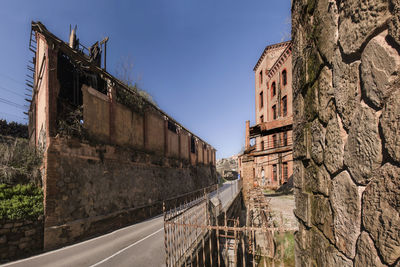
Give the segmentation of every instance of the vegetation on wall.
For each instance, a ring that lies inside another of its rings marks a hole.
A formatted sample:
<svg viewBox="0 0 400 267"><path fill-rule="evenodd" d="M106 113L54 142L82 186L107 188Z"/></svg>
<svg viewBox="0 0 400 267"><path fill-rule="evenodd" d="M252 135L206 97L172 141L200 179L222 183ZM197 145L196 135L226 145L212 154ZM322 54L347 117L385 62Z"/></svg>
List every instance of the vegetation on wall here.
<svg viewBox="0 0 400 267"><path fill-rule="evenodd" d="M22 184L30 183L38 185L41 183L39 167L42 161L42 157L40 153L35 150L35 148L30 147L27 139L9 137L0 135L0 183L11 184L24 183Z"/></svg>
<svg viewBox="0 0 400 267"><path fill-rule="evenodd" d="M74 107L71 105L70 107L66 102L59 101L59 105L62 106L62 112L58 112L57 129L57 133L63 136L74 137L84 140L88 140L88 134L86 130L83 126L83 106Z"/></svg>
<svg viewBox="0 0 400 267"><path fill-rule="evenodd" d="M117 102L118 102L141 114L143 113L145 108L148 104L142 96L140 95L138 87L135 85L129 86L129 87L131 91L130 93L128 90L118 87L116 91L117 95Z"/></svg>
<svg viewBox="0 0 400 267"><path fill-rule="evenodd" d="M31 184L20 184L14 185L0 184L0 220L9 220L32 219L36 219L43 214L43 192L41 188L35 185L30 183Z"/></svg>
<svg viewBox="0 0 400 267"><path fill-rule="evenodd" d="M0 220L34 219L43 213L43 193L41 187L41 179L39 167L42 161L42 155L32 147L30 147L27 139L13 137L0 135Z"/></svg>
<svg viewBox="0 0 400 267"><path fill-rule="evenodd" d="M124 105L128 106L136 111L142 111L148 101L157 107L157 105L152 96L146 91L140 88L135 80L139 80L139 78L134 78L133 69L134 66L132 58L128 56L120 60L117 66L116 71L116 77L121 80L124 84L128 86L131 92L128 91L122 88L117 88L117 101Z"/></svg>

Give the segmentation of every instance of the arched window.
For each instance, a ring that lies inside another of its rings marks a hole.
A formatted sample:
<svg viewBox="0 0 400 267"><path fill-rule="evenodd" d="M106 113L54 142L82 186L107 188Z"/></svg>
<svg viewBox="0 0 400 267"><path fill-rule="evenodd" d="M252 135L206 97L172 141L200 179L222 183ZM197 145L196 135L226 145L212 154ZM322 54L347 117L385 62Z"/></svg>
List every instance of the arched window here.
<svg viewBox="0 0 400 267"><path fill-rule="evenodd" d="M286 85L287 83L287 73L286 69L282 71L282 81L283 85Z"/></svg>
<svg viewBox="0 0 400 267"><path fill-rule="evenodd" d="M276 94L276 85L275 81L273 82L271 88L272 86L272 96L275 96Z"/></svg>

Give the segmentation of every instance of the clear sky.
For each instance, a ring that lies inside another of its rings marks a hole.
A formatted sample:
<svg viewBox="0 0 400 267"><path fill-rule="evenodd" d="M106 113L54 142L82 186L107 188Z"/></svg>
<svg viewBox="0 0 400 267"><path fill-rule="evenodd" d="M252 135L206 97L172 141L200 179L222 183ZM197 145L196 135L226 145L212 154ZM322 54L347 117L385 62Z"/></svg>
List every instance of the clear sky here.
<svg viewBox="0 0 400 267"><path fill-rule="evenodd" d="M290 35L290 0L234 0L200 0L92 1L43 1L39 0L31 1L3 0L0 12L0 117L12 121L27 123L27 116L23 114L22 106L28 104L24 99L25 87L25 76L29 73L26 67L32 56L28 49L31 21L41 21L50 31L63 40L67 42L70 24L78 26L77 35L81 43L87 47L106 36L110 37L107 48L107 71L115 75L119 63L129 56L134 65L133 71L140 87L150 93L161 108L187 128L216 148L218 158L230 156L239 152L244 145L245 120L250 119L252 126L255 120L254 77L253 68L266 45L287 40Z"/></svg>

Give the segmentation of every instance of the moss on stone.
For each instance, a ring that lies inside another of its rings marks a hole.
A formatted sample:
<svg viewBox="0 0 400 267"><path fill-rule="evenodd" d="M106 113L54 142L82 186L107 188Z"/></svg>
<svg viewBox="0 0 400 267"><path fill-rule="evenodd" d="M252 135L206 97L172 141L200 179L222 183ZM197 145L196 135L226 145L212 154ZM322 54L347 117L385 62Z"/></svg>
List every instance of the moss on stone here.
<svg viewBox="0 0 400 267"><path fill-rule="evenodd" d="M307 121L311 121L315 119L317 117L318 113L318 102L317 91L319 84L317 80L312 86L308 86L307 90L304 97L304 101L305 117Z"/></svg>
<svg viewBox="0 0 400 267"><path fill-rule="evenodd" d="M307 10L308 14L313 14L313 13L315 9L316 4L316 0L307 0Z"/></svg>
<svg viewBox="0 0 400 267"><path fill-rule="evenodd" d="M307 83L311 84L312 83L318 78L319 72L323 63L318 54L318 53L314 47L307 58L306 64L307 72Z"/></svg>

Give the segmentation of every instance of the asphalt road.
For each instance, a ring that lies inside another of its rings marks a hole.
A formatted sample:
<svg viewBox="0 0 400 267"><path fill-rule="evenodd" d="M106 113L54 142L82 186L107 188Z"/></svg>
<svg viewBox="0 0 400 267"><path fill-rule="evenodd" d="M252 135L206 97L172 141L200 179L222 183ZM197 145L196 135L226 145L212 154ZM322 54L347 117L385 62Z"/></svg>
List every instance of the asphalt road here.
<svg viewBox="0 0 400 267"><path fill-rule="evenodd" d="M9 267L25 267L29 266L52 267L76 267L83 266L87 267L126 266L165 266L164 234L163 227L163 217L159 216L140 223L127 227L118 230L108 234L83 242L29 258L3 265Z"/></svg>
<svg viewBox="0 0 400 267"><path fill-rule="evenodd" d="M38 266L43 267L100 267L113 266L123 267L127 266L131 267L138 266L165 266L165 259L163 219L161 215L145 221L118 230L111 233L76 244L11 263L6 264L2 267L34 267ZM219 190L219 195L216 191L210 194L210 198L220 197L222 206L228 204L235 190L232 189L233 182L227 182Z"/></svg>

